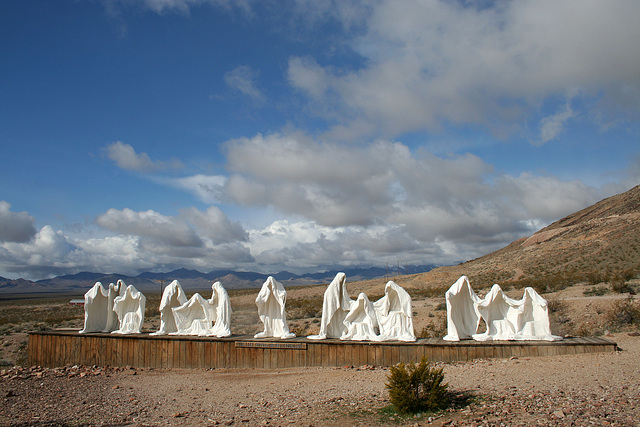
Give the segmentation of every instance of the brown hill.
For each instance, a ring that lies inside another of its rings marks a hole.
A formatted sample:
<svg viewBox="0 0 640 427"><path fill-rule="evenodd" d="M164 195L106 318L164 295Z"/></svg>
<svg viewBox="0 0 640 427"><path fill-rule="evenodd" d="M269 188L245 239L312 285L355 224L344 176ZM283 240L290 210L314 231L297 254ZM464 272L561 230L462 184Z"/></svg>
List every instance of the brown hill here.
<svg viewBox="0 0 640 427"><path fill-rule="evenodd" d="M640 185L626 192L608 198L551 224L531 236L516 240L504 248L479 258L454 266L438 268L415 277L411 282L424 281L431 287L441 287L450 285L462 274L469 276L473 286L479 289L497 283L504 287L512 286L517 287L532 286L541 291L548 292L581 282L596 284L602 282L626 281L640 274Z"/></svg>

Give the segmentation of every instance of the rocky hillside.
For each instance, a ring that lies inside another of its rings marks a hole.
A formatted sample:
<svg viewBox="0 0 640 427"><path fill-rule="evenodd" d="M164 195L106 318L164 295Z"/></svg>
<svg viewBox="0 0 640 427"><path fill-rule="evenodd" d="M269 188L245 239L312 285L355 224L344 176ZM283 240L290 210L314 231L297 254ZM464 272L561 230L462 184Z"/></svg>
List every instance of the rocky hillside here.
<svg viewBox="0 0 640 427"><path fill-rule="evenodd" d="M441 287L450 285L462 274L469 276L474 288L487 287L497 283L504 287L513 286L517 287L532 286L541 291L548 292L577 283L624 282L640 275L640 185L626 192L606 199L557 221L530 236L519 239L502 249L479 258L455 266L438 268L426 273L402 280L408 286L419 286L420 281L432 287Z"/></svg>

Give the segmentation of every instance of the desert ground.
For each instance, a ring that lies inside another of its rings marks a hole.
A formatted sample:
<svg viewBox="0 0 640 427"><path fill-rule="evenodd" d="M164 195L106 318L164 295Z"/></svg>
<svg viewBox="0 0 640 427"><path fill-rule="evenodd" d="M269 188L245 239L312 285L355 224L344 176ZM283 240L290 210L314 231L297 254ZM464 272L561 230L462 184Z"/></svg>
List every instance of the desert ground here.
<svg viewBox="0 0 640 427"><path fill-rule="evenodd" d="M605 285L597 287L584 285L571 287L544 296L550 303L553 333L560 335L599 335L616 342L620 350L607 353L504 359L483 359L462 363L442 364L453 402L448 409L437 413L408 416L397 414L390 405L385 384L390 371L385 367L355 366L277 370L248 370L232 369L194 370L69 366L50 369L25 366L26 338L29 329L82 327L82 308L70 307L67 299L45 300L4 300L0 305L3 321L0 325L0 426L103 425L238 425L245 426L406 425L611 425L640 426L640 339L637 320L638 302L633 296L608 291ZM287 308L291 329L302 336L317 332L323 287L291 289ZM443 336L446 328L444 297L415 294L413 307L416 334L420 336ZM260 330L253 300L258 291L231 292L234 311L233 332L252 333ZM152 314L159 297L149 296L146 331L157 330L158 318ZM354 286L351 295L363 290L375 301L377 289L382 294L384 282ZM631 321L620 320L620 313L633 308ZM510 297L519 298L523 290L508 290ZM475 289L481 296L487 289Z"/></svg>

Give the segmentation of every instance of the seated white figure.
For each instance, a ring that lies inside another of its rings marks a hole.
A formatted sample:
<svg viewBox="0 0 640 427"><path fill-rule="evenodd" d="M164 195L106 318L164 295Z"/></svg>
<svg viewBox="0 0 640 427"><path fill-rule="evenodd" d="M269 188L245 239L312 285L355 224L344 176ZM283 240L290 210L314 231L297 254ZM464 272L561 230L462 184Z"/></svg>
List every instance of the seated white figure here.
<svg viewBox="0 0 640 427"><path fill-rule="evenodd" d="M181 306L187 302L187 298L178 280L175 280L163 290L163 292L159 309L161 322L159 330L151 335L163 335L177 332L177 329L172 309Z"/></svg>
<svg viewBox="0 0 640 427"><path fill-rule="evenodd" d="M214 325L207 335L219 337L226 337L231 336L231 332L230 327L232 311L229 297L227 292L220 282L215 282L212 286L212 298L208 301L213 311Z"/></svg>
<svg viewBox="0 0 640 427"><path fill-rule="evenodd" d="M443 339L447 341L458 341L461 339L470 339L477 331L480 321L480 314L478 310L477 305L481 300L472 289L467 276L461 276L449 289L445 294L446 305L447 309L447 334Z"/></svg>
<svg viewBox="0 0 640 427"><path fill-rule="evenodd" d="M395 340L409 342L416 341L413 325L412 316L412 301L410 295L401 287L391 280L385 285L385 295L373 304L377 314L377 318L380 332L379 340L384 341Z"/></svg>
<svg viewBox="0 0 640 427"><path fill-rule="evenodd" d="M99 281L90 290L85 293L85 302L84 306L85 316L84 327L80 332L81 334L95 332L110 332L116 329L118 325L116 313L113 310L114 299L125 290L121 286L124 282L118 280L115 286L112 282L106 290Z"/></svg>
<svg viewBox="0 0 640 427"><path fill-rule="evenodd" d="M128 285L123 294L115 298L114 302L113 311L117 314L119 323L119 328L111 333L124 334L140 333L144 322L144 317L146 301L145 296L136 289L133 285Z"/></svg>
<svg viewBox="0 0 640 427"><path fill-rule="evenodd" d="M283 285L276 280L270 275L263 285L256 299L256 304L258 308L258 313L264 325L264 330L253 337L258 338L273 337L285 339L296 337L294 333L289 332L285 311L286 299L286 292Z"/></svg>
<svg viewBox="0 0 640 427"><path fill-rule="evenodd" d="M339 272L326 289L324 294L322 315L319 334L307 336L308 339L319 340L329 338L340 338L346 330L346 326L344 320L351 307L354 302L349 296L346 286L346 277L345 273Z"/></svg>
<svg viewBox="0 0 640 427"><path fill-rule="evenodd" d="M213 309L209 303L209 301L202 297L199 293L195 293L187 302L180 306L172 308L174 318L177 330L171 335L194 335L205 336L209 334L211 330L215 316L214 317Z"/></svg>
<svg viewBox="0 0 640 427"><path fill-rule="evenodd" d="M340 338L342 340L367 341L379 341L379 330L375 308L368 298L365 293L360 293L357 299L352 305L350 310L347 314L344 321L346 329Z"/></svg>
<svg viewBox="0 0 640 427"><path fill-rule="evenodd" d="M510 300L511 308L508 313L508 317L515 330L514 339L519 340L541 340L552 341L561 339L562 338L551 334L547 303L533 288L527 287L524 291L524 295L522 299L518 301Z"/></svg>

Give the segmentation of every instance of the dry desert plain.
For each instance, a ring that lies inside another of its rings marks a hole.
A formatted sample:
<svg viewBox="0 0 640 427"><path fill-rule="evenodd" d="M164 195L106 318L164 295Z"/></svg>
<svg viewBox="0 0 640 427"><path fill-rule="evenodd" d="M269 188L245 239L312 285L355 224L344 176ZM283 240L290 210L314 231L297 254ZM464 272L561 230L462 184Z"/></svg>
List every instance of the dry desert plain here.
<svg viewBox="0 0 640 427"><path fill-rule="evenodd" d="M4 312L33 314L30 322L3 324L0 339L4 364L0 376L0 425L12 426L97 425L234 425L238 426L449 425L640 425L640 338L637 325L612 324L611 317L626 302L638 307L638 302L623 294L595 292L593 287L573 286L558 292L544 295L553 305L552 332L559 334L598 334L617 343L620 351L606 353L504 359L483 359L462 363L442 364L454 401L449 409L438 413L407 416L396 414L390 406L385 384L389 371L384 367L355 366L277 370L247 370L233 369L195 370L68 366L51 369L13 365L24 361L26 331L30 329L48 327L82 327L82 309L69 307L66 300L1 301ZM299 288L289 291L291 328L300 334L313 334L319 326L314 315L319 297L321 305L322 288ZM418 335L442 334L446 315L442 297L414 297L415 330ZM252 291L232 295L234 311L234 332L251 333L259 329ZM365 289L375 299L375 289L384 287L382 283L349 290L353 294ZM158 318L150 315L144 327L149 331L157 329ZM508 295L519 299L522 290L511 290ZM154 297L150 296L148 314L153 310ZM38 311L48 318L48 322L34 316Z"/></svg>

